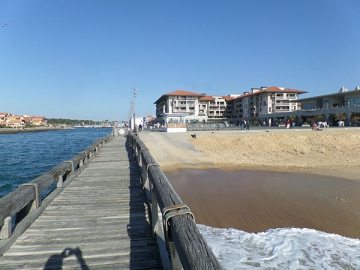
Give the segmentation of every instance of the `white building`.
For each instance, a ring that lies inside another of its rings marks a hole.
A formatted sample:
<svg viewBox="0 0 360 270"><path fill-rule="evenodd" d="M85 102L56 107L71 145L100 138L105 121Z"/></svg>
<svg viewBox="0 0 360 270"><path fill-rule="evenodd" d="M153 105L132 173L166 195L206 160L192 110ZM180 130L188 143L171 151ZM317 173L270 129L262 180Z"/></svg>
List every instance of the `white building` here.
<svg viewBox="0 0 360 270"><path fill-rule="evenodd" d="M182 90L178 90L163 95L155 102L156 106L156 122L161 122L162 124L169 123L180 123L203 122L207 122L209 119L214 120L223 120L227 115L231 115L232 111L232 106L230 103L233 99L240 95L233 95L225 96L215 95L211 96L204 93L196 93Z"/></svg>
<svg viewBox="0 0 360 270"><path fill-rule="evenodd" d="M241 95L234 94L226 96L216 95L209 95L179 90L162 95L154 104L156 104L156 121L163 123L176 122L182 123L193 122L206 122L209 120L228 120L232 123L238 124L243 119L253 120L255 119L261 121L270 114L275 114L281 112L291 112L299 109L297 100L299 95L308 92L289 88L272 86L272 87L251 88L251 92L245 92Z"/></svg>

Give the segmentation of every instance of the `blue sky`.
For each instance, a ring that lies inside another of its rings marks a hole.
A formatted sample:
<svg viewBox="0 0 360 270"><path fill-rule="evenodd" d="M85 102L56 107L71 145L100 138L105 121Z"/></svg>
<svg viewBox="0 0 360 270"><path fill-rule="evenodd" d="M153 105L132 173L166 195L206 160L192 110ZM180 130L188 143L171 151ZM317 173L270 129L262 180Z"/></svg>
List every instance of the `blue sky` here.
<svg viewBox="0 0 360 270"><path fill-rule="evenodd" d="M31 0L0 0L0 24L8 26L0 28L0 111L16 114L40 115L49 118L60 118L102 120L127 120L134 87L138 89L135 104L136 116L155 115L155 101L163 94L177 90L184 90L212 95L224 95L242 93L253 87L268 86L280 86L309 91L303 97L334 93L344 86L351 90L360 84L360 40L358 15L360 10L360 1L354 0L302 0L263 0L224 0L220 1L186 0L177 1L167 0L85 0Z"/></svg>

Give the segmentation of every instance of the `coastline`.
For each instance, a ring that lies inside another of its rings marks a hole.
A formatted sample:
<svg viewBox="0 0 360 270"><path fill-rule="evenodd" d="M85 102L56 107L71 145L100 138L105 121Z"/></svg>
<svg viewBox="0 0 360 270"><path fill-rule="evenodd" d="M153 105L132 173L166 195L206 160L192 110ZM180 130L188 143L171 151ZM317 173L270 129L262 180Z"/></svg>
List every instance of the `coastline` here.
<svg viewBox="0 0 360 270"><path fill-rule="evenodd" d="M253 130L247 131L235 130L205 131L197 132L197 139L191 139L190 132L182 133L148 132L141 132L138 136L145 144L164 172L174 172L184 169L198 169L202 170L219 169L225 171L248 170L284 172L295 172L333 176L360 181L360 143L360 128L348 128L344 129L330 128L320 132L315 132L310 129L299 129L291 129Z"/></svg>
<svg viewBox="0 0 360 270"><path fill-rule="evenodd" d="M360 130L342 130L318 132L282 129L272 133L257 131L244 133L237 131L197 132L197 139L191 139L190 133L172 134L161 132L143 132L138 135L154 157L185 204L187 204L195 215L197 223L219 228L233 228L249 232L261 232L269 229L290 227L301 228L309 228L353 238L360 238L359 226L360 222L360 185L359 152ZM298 150L278 146L284 142L292 145L302 137L301 155ZM314 141L319 143L323 149L313 153ZM335 141L339 150L333 151L331 146ZM268 139L278 138L281 143L275 139L272 146ZM268 165L265 160L270 160L272 164ZM270 150L273 145L274 151ZM267 150L262 150L266 146Z"/></svg>
<svg viewBox="0 0 360 270"><path fill-rule="evenodd" d="M50 131L57 130L61 130L64 128L52 128L44 127L41 127L37 128L27 128L23 129L13 128L0 128L0 135L3 134L9 134L24 133L37 132Z"/></svg>

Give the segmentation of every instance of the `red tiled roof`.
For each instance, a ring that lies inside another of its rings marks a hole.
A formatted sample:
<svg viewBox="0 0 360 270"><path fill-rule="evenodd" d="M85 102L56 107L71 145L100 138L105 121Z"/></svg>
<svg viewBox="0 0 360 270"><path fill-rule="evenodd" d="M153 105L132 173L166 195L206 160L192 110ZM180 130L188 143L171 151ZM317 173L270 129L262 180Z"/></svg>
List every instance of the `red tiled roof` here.
<svg viewBox="0 0 360 270"><path fill-rule="evenodd" d="M41 120L45 118L44 116L32 116L31 117L33 120L38 119L36 120Z"/></svg>
<svg viewBox="0 0 360 270"><path fill-rule="evenodd" d="M291 93L296 93L300 94L307 93L307 91L300 90L289 88L273 86L272 86L260 90L253 93L252 92L250 93L244 94L236 98L237 99L238 99L249 96L256 95L261 93L270 92L276 93L280 92Z"/></svg>
<svg viewBox="0 0 360 270"><path fill-rule="evenodd" d="M233 97L227 96L223 96L223 98L227 101L233 100L235 98Z"/></svg>
<svg viewBox="0 0 360 270"><path fill-rule="evenodd" d="M280 87L274 86L270 86L272 87L268 87L263 90L266 92L290 92L303 93L307 93L307 91L299 90L291 88Z"/></svg>
<svg viewBox="0 0 360 270"><path fill-rule="evenodd" d="M9 119L11 120L7 120L6 123L11 124L17 123L21 123L22 121L19 119Z"/></svg>
<svg viewBox="0 0 360 270"><path fill-rule="evenodd" d="M211 96L204 96L200 98L199 99L199 100L204 101L211 101L215 99Z"/></svg>
<svg viewBox="0 0 360 270"><path fill-rule="evenodd" d="M217 96L215 95L213 96L204 96L200 98L199 99L199 100L204 101L210 101L214 100L214 96ZM225 99L227 101L233 100L235 98L228 96L221 96L221 98Z"/></svg>
<svg viewBox="0 0 360 270"><path fill-rule="evenodd" d="M181 96L179 95L184 96L204 96L198 93L192 92L191 92L183 90L177 90L169 93L167 93L162 96Z"/></svg>
<svg viewBox="0 0 360 270"><path fill-rule="evenodd" d="M198 93L186 91L184 90L175 90L177 91L170 92L163 95L153 103L155 104L164 97L169 96L196 96L200 97L205 95L203 95Z"/></svg>

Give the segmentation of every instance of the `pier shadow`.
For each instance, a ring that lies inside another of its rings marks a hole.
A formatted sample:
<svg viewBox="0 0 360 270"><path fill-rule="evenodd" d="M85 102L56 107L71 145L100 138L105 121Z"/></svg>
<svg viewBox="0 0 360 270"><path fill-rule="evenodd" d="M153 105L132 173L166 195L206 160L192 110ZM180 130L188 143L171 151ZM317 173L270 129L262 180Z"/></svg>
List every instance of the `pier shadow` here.
<svg viewBox="0 0 360 270"><path fill-rule="evenodd" d="M133 153L132 149L128 145L126 141L125 145L129 160L130 183L129 187L130 197L130 210L129 223L127 226L127 232L130 239L130 269L140 269L144 267L154 269L163 269L159 248L157 244L156 239L153 235L151 223L151 207L146 198L146 194L141 182L141 172Z"/></svg>
<svg viewBox="0 0 360 270"><path fill-rule="evenodd" d="M44 270L62 270L63 264L64 259L71 256L75 256L77 259L79 266L75 268L77 269L86 270L89 270L88 266L87 266L85 261L82 256L82 252L80 248L74 248L76 249L69 248L65 248L61 253L57 254L51 255L47 261L44 267Z"/></svg>

